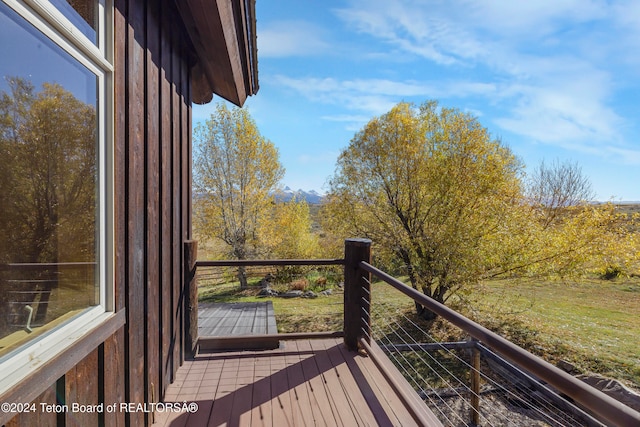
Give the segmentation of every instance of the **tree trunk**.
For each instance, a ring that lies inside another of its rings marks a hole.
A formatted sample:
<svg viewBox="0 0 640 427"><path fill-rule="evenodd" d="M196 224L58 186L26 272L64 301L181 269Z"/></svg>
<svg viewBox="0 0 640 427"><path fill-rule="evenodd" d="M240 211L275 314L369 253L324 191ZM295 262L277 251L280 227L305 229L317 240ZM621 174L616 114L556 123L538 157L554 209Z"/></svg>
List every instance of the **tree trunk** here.
<svg viewBox="0 0 640 427"><path fill-rule="evenodd" d="M401 249L399 252L405 264L411 285L414 289L419 290L418 283L418 278L411 262L410 254L406 251ZM426 320L432 320L436 318L436 314L427 309L419 303L415 301L416 314L422 318ZM426 294L424 285L422 287L421 291Z"/></svg>
<svg viewBox="0 0 640 427"><path fill-rule="evenodd" d="M240 288L245 290L248 286L248 284L246 272L246 268L245 266L242 266L238 267L238 279L240 283Z"/></svg>
<svg viewBox="0 0 640 427"><path fill-rule="evenodd" d="M421 290L421 292L430 297L433 296L426 290L430 289L426 286L422 286L419 289L418 282L418 277L414 268L413 267L409 253L405 249L400 249L397 253L399 254L405 264L411 285L415 290ZM415 301L416 314L422 318L426 320L434 320L437 316L436 314L419 303Z"/></svg>

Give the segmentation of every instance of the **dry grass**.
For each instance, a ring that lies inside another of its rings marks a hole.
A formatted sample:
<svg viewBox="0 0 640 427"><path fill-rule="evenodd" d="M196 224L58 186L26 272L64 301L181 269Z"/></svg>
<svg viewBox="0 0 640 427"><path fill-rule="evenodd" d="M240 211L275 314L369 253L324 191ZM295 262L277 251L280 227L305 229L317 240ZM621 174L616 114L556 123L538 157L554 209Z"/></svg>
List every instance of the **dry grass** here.
<svg viewBox="0 0 640 427"><path fill-rule="evenodd" d="M561 359L569 361L581 369L632 382L636 387L640 387L640 292L640 280L636 278L621 278L611 281L588 279L577 282L516 282L511 280L495 281L486 284L473 293L470 303L474 308L476 319L520 345L552 362Z"/></svg>

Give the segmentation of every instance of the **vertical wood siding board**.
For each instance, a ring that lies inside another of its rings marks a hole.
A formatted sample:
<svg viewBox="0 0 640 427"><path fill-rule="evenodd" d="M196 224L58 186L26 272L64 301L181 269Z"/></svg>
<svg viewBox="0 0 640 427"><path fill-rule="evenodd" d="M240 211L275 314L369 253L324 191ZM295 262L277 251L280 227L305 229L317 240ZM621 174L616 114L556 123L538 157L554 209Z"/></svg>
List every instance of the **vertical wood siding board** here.
<svg viewBox="0 0 640 427"><path fill-rule="evenodd" d="M123 355L124 347L125 328L120 329L103 343L105 357L103 361L104 367L104 382L103 392L104 396L103 400L105 405L114 404L119 404L126 401L125 394L124 353ZM110 412L104 412L104 426L120 427L125 425L125 413L120 411Z"/></svg>
<svg viewBox="0 0 640 427"><path fill-rule="evenodd" d="M102 388L103 400L105 406L115 403L124 402L123 389L124 381L123 379L124 375L121 362L122 358L120 353L121 349L119 346L118 336L124 336L124 328L120 330L105 340L101 347L103 349L102 364L104 376ZM118 420L114 413L104 411L104 425L113 426L121 426L124 422L124 413L122 420Z"/></svg>
<svg viewBox="0 0 640 427"><path fill-rule="evenodd" d="M159 56L160 44L159 7L157 1L149 1L146 14L147 36L146 69L147 129L146 136L147 158L147 183L146 187L147 199L147 247L148 251L147 260L147 309L146 342L148 385L147 401L159 402L161 370L160 308L160 215L160 94L159 68L160 62Z"/></svg>
<svg viewBox="0 0 640 427"><path fill-rule="evenodd" d="M182 319L180 296L182 249L180 237L179 214L180 210L179 175L179 137L180 133L179 116L179 102L177 81L179 74L179 39L177 23L173 19L171 32L172 38L171 67L171 121L172 125L171 156L172 204L171 244L172 250L172 279L171 284L173 296L172 327L173 363L173 377L181 364L181 346L180 327Z"/></svg>
<svg viewBox="0 0 640 427"><path fill-rule="evenodd" d="M181 146L182 169L180 174L182 182L181 197L182 195L182 239L180 245L191 238L191 145L191 94L189 91L189 82L191 75L191 69L190 62L188 54L182 57L180 78L181 86L181 118L180 122L182 127ZM190 44L189 39L186 35L186 30L182 29L182 44L184 53L190 52L189 48ZM182 264L183 269L180 276L180 287L184 292L188 292L185 286L185 279L184 258ZM186 344L185 339L187 332L184 328L184 316L183 318L183 332L181 336L183 349ZM184 257L184 251L181 252Z"/></svg>
<svg viewBox="0 0 640 427"><path fill-rule="evenodd" d="M94 380L98 366L98 349L93 351L65 375L66 381L67 398L66 403L70 409L66 414L66 427L80 427L98 425L98 416L97 412L83 411L72 412L71 408L74 403L85 405L98 405L98 382Z"/></svg>
<svg viewBox="0 0 640 427"><path fill-rule="evenodd" d="M33 424L39 427L55 427L57 424L57 417L55 413L47 412L39 410L35 414L37 417L37 422ZM43 402L49 405L53 405L56 404L56 387L54 383L48 389L44 391L40 398L35 401L39 402Z"/></svg>
<svg viewBox="0 0 640 427"><path fill-rule="evenodd" d="M114 225L115 251L114 274L115 288L114 303L116 311L125 308L126 254L126 171L126 140L127 136L126 127L126 45L127 26L126 19L123 14L126 9L126 0L115 0L114 11L114 35L115 39L114 54L114 169L114 181L113 185L114 197Z"/></svg>
<svg viewBox="0 0 640 427"><path fill-rule="evenodd" d="M180 78L181 88L181 115L180 119L181 127L181 172L180 170L181 183L181 244L190 238L188 227L189 222L188 213L188 207L190 203L188 198L189 190L188 176L190 176L189 165L188 146L190 142L188 139L190 124L188 110L189 108L187 95L188 67L185 60L182 57ZM184 259L183 257L180 286L183 293L187 291L185 287L185 276ZM185 342L184 340L187 332L183 321L182 325L181 342L181 348L184 348ZM183 361L186 354L182 354ZM186 40L183 36L182 41Z"/></svg>
<svg viewBox="0 0 640 427"><path fill-rule="evenodd" d="M163 398L167 387L173 380L173 365L170 351L172 322L171 321L172 303L171 280L171 171L171 98L170 72L171 62L171 28L170 17L175 15L170 7L171 3L165 1L161 3L161 8L160 12L162 33L161 32L160 53L161 62L160 73L160 94L161 116L160 124L161 142L161 154L160 167L161 185L160 189L161 197L161 236L160 253L162 270L161 271L161 303L162 311L160 325L162 332L162 357L161 362L162 374L162 394Z"/></svg>
<svg viewBox="0 0 640 427"><path fill-rule="evenodd" d="M190 221L189 214L190 198L190 180L191 172L190 151L189 149L191 142L189 138L191 125L190 118L190 109L189 88L188 83L190 71L186 60L182 57L180 78L181 84L181 153L182 207L182 238L183 242L190 239L190 231L189 227ZM184 44L182 45L186 46L186 41L183 36Z"/></svg>
<svg viewBox="0 0 640 427"><path fill-rule="evenodd" d="M190 72L188 68L186 73L187 79L187 110L188 114L187 125L187 142L189 163L188 166L187 189L187 240L191 240L193 237L192 223L193 215L192 200L193 202L192 194L193 172L193 126L192 119L193 121L192 112L192 96L191 92L192 88L191 83Z"/></svg>
<svg viewBox="0 0 640 427"><path fill-rule="evenodd" d="M184 152L183 148L184 140L184 101L182 76L184 64L182 56L180 63L179 98L179 144L178 149L179 163L178 167L179 193L180 206L179 211L179 220L180 246L181 250L180 257L180 268L179 281L178 285L181 293L181 312L180 335L181 363L184 363L185 357L184 348L185 350L185 332L184 311L185 289L184 285L185 269L184 244L185 239L184 188Z"/></svg>
<svg viewBox="0 0 640 427"><path fill-rule="evenodd" d="M126 302L126 291L127 237L126 232L127 216L126 201L127 197L126 166L127 141L126 98L126 55L127 43L126 0L114 0L114 149L114 240L115 249L114 272L114 305L116 311L124 309ZM125 326L109 340L105 342L106 361L108 365L104 367L108 373L105 377L104 394L106 402L113 403L124 402L128 393L128 383L125 376ZM124 426L125 422L125 413L117 411L109 414L105 414L105 425L117 427Z"/></svg>
<svg viewBox="0 0 640 427"><path fill-rule="evenodd" d="M64 375L64 391L63 398L64 402L61 404L65 404L69 406L74 402L77 402L77 390L76 371L78 364L71 369ZM69 423L69 418L67 413L63 413L64 418L65 426ZM60 392L60 390L57 391ZM57 421L60 422L60 420Z"/></svg>
<svg viewBox="0 0 640 427"><path fill-rule="evenodd" d="M115 251L114 274L115 287L114 303L116 311L124 309L126 292L126 265L127 261L126 252L126 211L126 171L126 141L127 137L126 126L126 48L127 24L125 15L126 11L126 0L114 0L114 7L114 123L114 181L113 185L114 197L114 239ZM105 404L125 402L128 384L125 380L125 326L104 343L105 358L104 393ZM125 413L118 411L105 414L105 426L122 427L125 423Z"/></svg>
<svg viewBox="0 0 640 427"><path fill-rule="evenodd" d="M31 425L36 425L39 427L52 427L57 426L57 417L55 413L43 411L38 408L34 415L36 419ZM48 405L54 405L56 402L56 387L54 383L43 392L39 398L34 401L38 405L40 402L45 403ZM22 425L30 425L25 423Z"/></svg>
<svg viewBox="0 0 640 427"><path fill-rule="evenodd" d="M128 260L129 264L128 279L128 313L129 345L128 364L130 387L129 403L143 403L145 399L145 344L144 340L145 310L145 220L145 122L144 106L145 68L144 41L145 33L144 18L145 2L129 1L128 65L129 71L127 80L129 97L128 110L129 130L129 158L128 241L129 247ZM141 412L127 413L131 425L145 425L145 414Z"/></svg>
<svg viewBox="0 0 640 427"><path fill-rule="evenodd" d="M43 411L40 409L42 404L52 405L56 404L56 383L47 388L42 394L32 401L36 406L36 410L33 412L26 412L18 414L9 420L4 426L7 427L34 426L43 427L58 427L58 417L56 413Z"/></svg>
<svg viewBox="0 0 640 427"><path fill-rule="evenodd" d="M117 145L122 151L122 156L117 165L121 167L121 172L118 173L119 184L118 188L121 194L118 198L122 206L121 217L117 238L122 249L121 264L116 266L117 274L122 277L120 288L125 307L129 306L130 270L129 222L130 180L129 176L130 166L130 142L129 119L130 92L128 79L130 74L129 63L129 40L131 31L129 21L129 0L115 0L119 4L117 16L121 16L122 26L116 37L116 42L122 45L121 54L116 56L116 61L119 57L121 61L115 70L121 92L116 98L121 99L121 104L116 104L116 113L121 119L121 134L117 137L118 141ZM130 402L133 394L132 389L131 371L128 367L130 348L130 326L133 314L128 309L126 313L127 322L124 328L123 345L123 366L127 368L124 371L124 402ZM128 413L123 413L126 425L129 421Z"/></svg>

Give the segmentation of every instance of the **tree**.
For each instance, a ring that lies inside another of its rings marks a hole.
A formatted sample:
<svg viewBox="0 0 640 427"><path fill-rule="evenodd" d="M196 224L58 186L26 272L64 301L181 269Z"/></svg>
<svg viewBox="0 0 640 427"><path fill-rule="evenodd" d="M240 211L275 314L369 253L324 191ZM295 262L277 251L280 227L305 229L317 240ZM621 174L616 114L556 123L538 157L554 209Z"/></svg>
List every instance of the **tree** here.
<svg viewBox="0 0 640 427"><path fill-rule="evenodd" d="M21 78L8 78L9 92L0 96L0 198L3 208L0 243L0 262L31 262L90 261L95 259L97 168L96 112L94 107L77 99L58 84L44 83L38 93L31 83Z"/></svg>
<svg viewBox="0 0 640 427"><path fill-rule="evenodd" d="M578 276L590 271L601 271L611 268L627 271L638 258L637 245L638 235L631 230L638 218L628 218L611 203L597 203L590 182L576 162L560 162L556 160L549 165L543 161L525 179L525 194L521 209L524 214L522 220L511 225L512 238L503 240L500 252L493 253L503 257L502 268L492 270L493 277L513 273L537 277L544 276Z"/></svg>
<svg viewBox="0 0 640 427"><path fill-rule="evenodd" d="M543 160L538 167L527 178L527 198L531 204L541 210L544 215L544 226L548 226L555 222L559 215L570 207L592 202L595 197L590 183L587 177L583 175L578 163L554 161L549 167Z"/></svg>
<svg viewBox="0 0 640 427"><path fill-rule="evenodd" d="M319 250L318 237L311 231L311 220L309 207L306 201L293 198L287 202L276 203L272 208L270 215L265 216L260 228L260 246L268 256L285 259L310 259L318 256Z"/></svg>
<svg viewBox="0 0 640 427"><path fill-rule="evenodd" d="M521 192L520 178L521 165L509 149L498 141L491 139L487 131L472 117L454 109L440 108L434 100L416 108L410 103L399 103L389 113L371 120L352 140L349 146L340 155L335 176L331 180L325 216L329 221L329 226L368 237L378 244L377 250L388 251L403 263L412 286L440 302L446 301L451 294L467 284L477 281L483 272L487 235L494 233L505 220Z"/></svg>
<svg viewBox="0 0 640 427"><path fill-rule="evenodd" d="M502 142L492 138L474 117L454 109L440 107L434 100L418 106L401 102L386 114L372 119L353 139L339 157L335 174L331 180L323 217L326 229L336 230L344 237L356 235L370 238L377 244L376 251L384 258L400 262L413 287L440 302L445 302L452 296L485 279L515 275L537 276L583 272L609 257L620 261L619 253L633 254L634 239L629 239L613 206L577 203L590 194L588 183L575 165L557 164L549 168L542 165L528 182L522 164ZM427 318L433 317L432 313L417 305L418 313ZM620 250L623 240L628 250Z"/></svg>
<svg viewBox="0 0 640 427"><path fill-rule="evenodd" d="M274 144L263 137L247 110L236 108L230 110L222 103L217 105L216 111L205 124L198 126L194 132L194 141L197 148L194 161L195 216L195 224L201 236L220 240L229 247L230 256L236 259L245 259L254 253L258 239L258 226L262 217L268 212L274 201L273 194L284 173L278 158L278 152ZM245 271L242 267L239 271L239 278L242 288L247 286Z"/></svg>

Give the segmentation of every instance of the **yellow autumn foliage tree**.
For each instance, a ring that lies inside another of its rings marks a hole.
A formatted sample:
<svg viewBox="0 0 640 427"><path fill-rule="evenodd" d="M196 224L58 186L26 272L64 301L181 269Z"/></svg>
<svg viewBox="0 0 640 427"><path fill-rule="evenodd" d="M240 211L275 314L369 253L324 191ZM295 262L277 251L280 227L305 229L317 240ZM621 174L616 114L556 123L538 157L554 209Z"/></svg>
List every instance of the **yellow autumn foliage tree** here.
<svg viewBox="0 0 640 427"><path fill-rule="evenodd" d="M401 265L413 287L441 302L486 278L513 275L567 274L591 268L606 256L616 257L625 238L614 208L610 205L598 206L574 200L570 203L560 202L550 210L547 190L554 186L544 187L537 200L531 197L523 165L506 145L492 138L474 117L455 109L441 107L433 100L418 106L402 102L382 116L374 118L357 133L340 155L322 216L324 230L331 230L343 237L368 237L374 241L376 253ZM418 311L425 317L431 317L431 313L418 306Z"/></svg>
<svg viewBox="0 0 640 427"><path fill-rule="evenodd" d="M265 216L259 230L260 246L269 257L284 259L311 259L317 257L319 252L319 246L318 237L311 230L311 220L309 207L306 201L293 198L289 201L277 203L272 207L270 215Z"/></svg>
<svg viewBox="0 0 640 427"><path fill-rule="evenodd" d="M229 109L221 102L205 125L199 125L194 131L195 154L194 159L194 225L200 237L206 239L215 239L224 243L228 249L227 255L237 259L246 259L257 254L259 226L264 216L269 214L274 201L274 194L278 184L284 174L284 170L279 161L277 149L274 144L262 136L247 110L237 108ZM239 278L242 288L247 285L244 269L239 268Z"/></svg>
<svg viewBox="0 0 640 427"><path fill-rule="evenodd" d="M0 263L15 262L54 262L91 260L95 258L96 215L96 114L95 107L80 100L56 83L44 83L39 91L25 78L7 77L8 91L0 91L0 205L2 209L0 216Z"/></svg>

